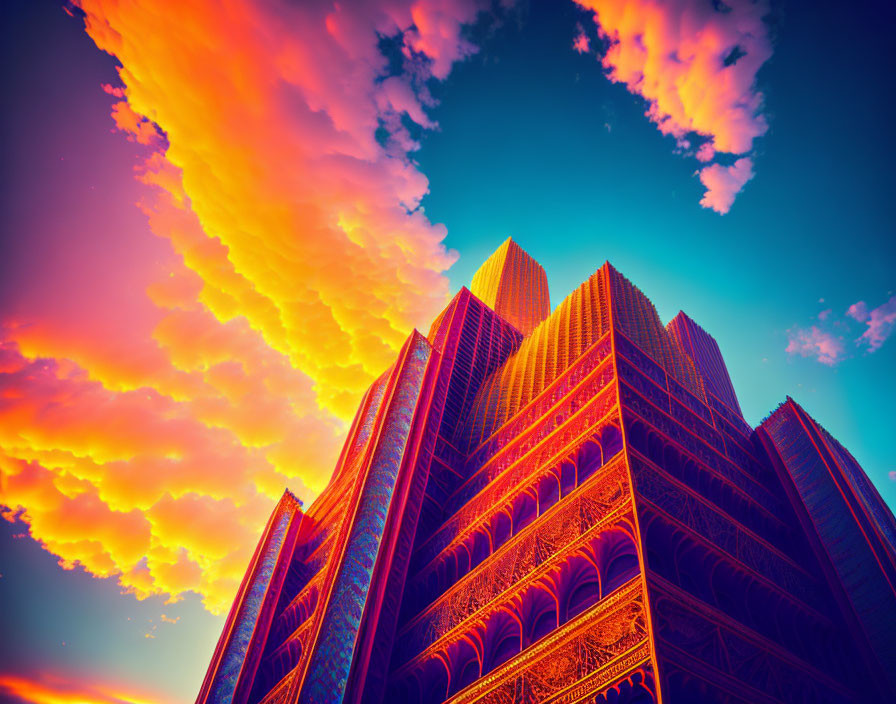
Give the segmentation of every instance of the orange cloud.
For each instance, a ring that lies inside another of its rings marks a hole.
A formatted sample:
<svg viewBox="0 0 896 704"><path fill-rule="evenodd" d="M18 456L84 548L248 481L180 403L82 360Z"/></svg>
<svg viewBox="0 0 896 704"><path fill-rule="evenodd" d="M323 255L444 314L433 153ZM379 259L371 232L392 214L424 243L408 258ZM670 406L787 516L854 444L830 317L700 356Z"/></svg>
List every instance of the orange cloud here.
<svg viewBox="0 0 896 704"><path fill-rule="evenodd" d="M733 0L727 3L712 3L705 0L574 0L577 4L593 12L599 33L608 46L601 60L611 80L625 84L630 91L643 97L648 103L647 115L662 133L674 137L679 148L706 163L718 152L742 155L751 151L754 139L764 134L769 127L762 113L763 96L756 88L756 73L771 55L771 45L763 19L768 9L765 0ZM723 196L718 187L721 165L715 164L700 171L701 181L716 183L716 190L705 195L700 204L724 214L745 182L743 166L724 183L728 187ZM694 139L702 143L692 152Z"/></svg>
<svg viewBox="0 0 896 704"><path fill-rule="evenodd" d="M213 613L227 609L269 512L286 485L309 501L327 482L347 420L368 383L387 366L412 326L426 325L448 297L445 270L456 256L443 247L444 227L429 222L419 205L429 185L408 153L416 147L406 120L429 129L427 80L445 78L453 64L475 49L460 36L463 25L475 19L480 4L466 0L383 1L350 8L331 2L200 2L184 3L78 1L90 38L119 61L121 85L102 88L115 98L111 119L143 153L134 173L143 190L139 205L156 240L132 231L118 235L136 255L127 267L111 256L86 246L66 261L66 271L91 271L95 279L31 293L32 299L51 300L38 314L5 319L0 326L0 504L29 525L29 532L67 568L79 566L99 577L114 577L137 598L197 591ZM396 38L397 56L381 54L383 36Z"/></svg>
<svg viewBox="0 0 896 704"><path fill-rule="evenodd" d="M126 692L121 688L110 685L80 682L50 674L41 674L30 678L9 674L0 674L0 692L4 695L2 700L18 704L164 704L162 699L131 691Z"/></svg>
<svg viewBox="0 0 896 704"><path fill-rule="evenodd" d="M198 389L192 397L179 401L148 387L127 391L111 391L74 364L24 357L13 342L0 346L0 449L0 503L20 510L32 534L68 568L80 565L97 576L117 576L124 588L141 598L153 594L178 595L190 589L203 595L207 606L218 613L228 605L271 504L288 484L310 499L328 478L325 469L338 442L338 426L324 417L305 414L290 404L303 402L299 383L289 378L288 369L266 368L263 354L254 356L258 366L247 372L238 364L228 372L231 383L245 386L241 397L228 396L227 384L213 385L221 364L189 375ZM261 437L254 427L253 412L270 419ZM307 438L308 446L294 447L294 437ZM306 383L305 402L314 402ZM252 361L249 351L236 360Z"/></svg>
<svg viewBox="0 0 896 704"><path fill-rule="evenodd" d="M147 166L142 177L189 199L189 209L179 213L167 203L147 203L154 231L170 239L203 284L200 300L223 322L241 316L313 381L320 406L346 419L359 394L386 365L410 328L430 315L446 299L447 281L441 274L455 259L441 244L445 229L429 223L418 206L428 184L402 148L408 141L397 115L430 127L414 84L429 75L445 76L451 63L472 50L459 36L460 22L475 17L475 4L430 2L374 4L349 10L327 2L268 5L253 3L195 3L174 13L160 3L95 3L85 0L86 27L98 46L119 58L129 109L158 125L168 139L163 161ZM402 35L406 53L429 61L424 75L387 76L388 62L379 49L379 35ZM380 125L396 127L383 145L376 136ZM143 124L118 120L119 126L133 133ZM171 167L181 176L181 184L171 183Z"/></svg>

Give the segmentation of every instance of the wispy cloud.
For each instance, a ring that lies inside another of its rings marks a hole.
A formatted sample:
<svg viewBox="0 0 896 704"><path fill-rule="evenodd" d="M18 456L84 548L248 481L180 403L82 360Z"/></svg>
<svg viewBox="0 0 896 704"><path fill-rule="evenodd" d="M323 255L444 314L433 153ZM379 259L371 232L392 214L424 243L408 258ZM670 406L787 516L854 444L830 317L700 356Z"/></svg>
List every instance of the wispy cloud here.
<svg viewBox="0 0 896 704"><path fill-rule="evenodd" d="M753 174L751 154L754 140L767 132L768 124L762 112L763 97L756 86L757 71L773 53L763 17L769 9L765 1L737 0L727 3L712 3L705 0L574 0L582 7L592 11L601 37L609 45L601 60L611 80L625 84L630 91L643 97L649 105L646 114L663 134L674 136L679 149L707 163L718 153L742 156L730 167L717 162L701 169L700 178L707 191L700 204L722 214L728 212L735 197Z"/></svg>
<svg viewBox="0 0 896 704"><path fill-rule="evenodd" d="M590 50L590 40L583 28L580 24L577 24L576 30L576 34L573 41L573 49L581 54L588 53Z"/></svg>
<svg viewBox="0 0 896 704"><path fill-rule="evenodd" d="M826 365L833 366L851 356L844 341L849 334L851 324L854 332L855 321L865 325L865 330L853 341L856 347L864 347L869 354L877 351L896 330L896 296L891 296L890 300L871 310L863 300L849 306L842 316L836 316L830 307L821 311L816 316L821 325L813 325L807 328L795 326L788 331L788 343L786 350L787 354L813 358ZM821 298L818 303L824 303L825 299Z"/></svg>
<svg viewBox="0 0 896 704"><path fill-rule="evenodd" d="M845 349L842 338L836 336L813 325L809 329L793 328L788 331L788 344L785 351L790 355L799 355L803 357L813 358L825 365L834 366L845 357Z"/></svg>
<svg viewBox="0 0 896 704"><path fill-rule="evenodd" d="M877 351L896 329L896 294L887 301L874 309L869 310L867 305L864 301L860 301L850 306L846 314L858 321L866 324L866 329L856 343L866 345L869 352Z"/></svg>

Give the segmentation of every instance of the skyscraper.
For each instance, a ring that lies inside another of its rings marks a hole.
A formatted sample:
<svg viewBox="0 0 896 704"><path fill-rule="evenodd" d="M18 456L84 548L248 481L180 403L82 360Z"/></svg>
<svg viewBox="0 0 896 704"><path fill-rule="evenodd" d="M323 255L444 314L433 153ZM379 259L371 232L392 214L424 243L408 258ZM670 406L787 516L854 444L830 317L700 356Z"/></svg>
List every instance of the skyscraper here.
<svg viewBox="0 0 896 704"><path fill-rule="evenodd" d="M896 693L896 521L855 460L790 398L755 431L745 422L717 343L683 312L664 327L649 300L607 262L551 313L544 269L508 239L435 320L427 336L413 332L393 365L372 385L363 399L329 485L307 511L287 492L269 521L228 618L196 702L250 704L345 702L586 702L760 703L885 701Z"/></svg>

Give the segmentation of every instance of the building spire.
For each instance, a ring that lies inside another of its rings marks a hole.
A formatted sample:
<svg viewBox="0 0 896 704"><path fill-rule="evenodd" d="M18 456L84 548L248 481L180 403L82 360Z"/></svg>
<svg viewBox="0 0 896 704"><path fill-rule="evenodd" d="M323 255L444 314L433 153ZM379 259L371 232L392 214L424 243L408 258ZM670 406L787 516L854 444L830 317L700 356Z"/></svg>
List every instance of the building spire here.
<svg viewBox="0 0 896 704"><path fill-rule="evenodd" d="M550 314L550 300L547 280L544 268L519 246L512 238L508 237L490 257L486 260L473 277L471 288L472 293L494 310L500 316L527 336Z"/></svg>

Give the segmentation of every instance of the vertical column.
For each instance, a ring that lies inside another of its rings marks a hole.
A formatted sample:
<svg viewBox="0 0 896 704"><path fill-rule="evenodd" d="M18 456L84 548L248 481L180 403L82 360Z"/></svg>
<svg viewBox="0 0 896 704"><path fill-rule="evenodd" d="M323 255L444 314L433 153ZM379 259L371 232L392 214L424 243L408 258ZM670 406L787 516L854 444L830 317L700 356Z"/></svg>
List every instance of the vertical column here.
<svg viewBox="0 0 896 704"><path fill-rule="evenodd" d="M263 651L273 613L292 554L302 515L299 501L291 493L286 492L273 512L244 579L228 618L197 700L197 704L229 704L245 700L251 687L259 659Z"/></svg>
<svg viewBox="0 0 896 704"><path fill-rule="evenodd" d="M363 618L365 631L374 631L379 604L371 604L370 595L377 590L375 581L385 579L390 568L383 554L395 536L387 531L387 520L394 509L393 498L402 473L412 472L416 463L415 441L419 440L418 423L425 423L428 409L418 408L418 404L431 384L427 384L427 371L432 349L426 339L415 332L403 350L398 363L394 389L391 394L353 515L314 646L301 687L299 703L343 702L350 697L347 688L351 668L357 658L369 657L370 642L364 643L359 639Z"/></svg>

